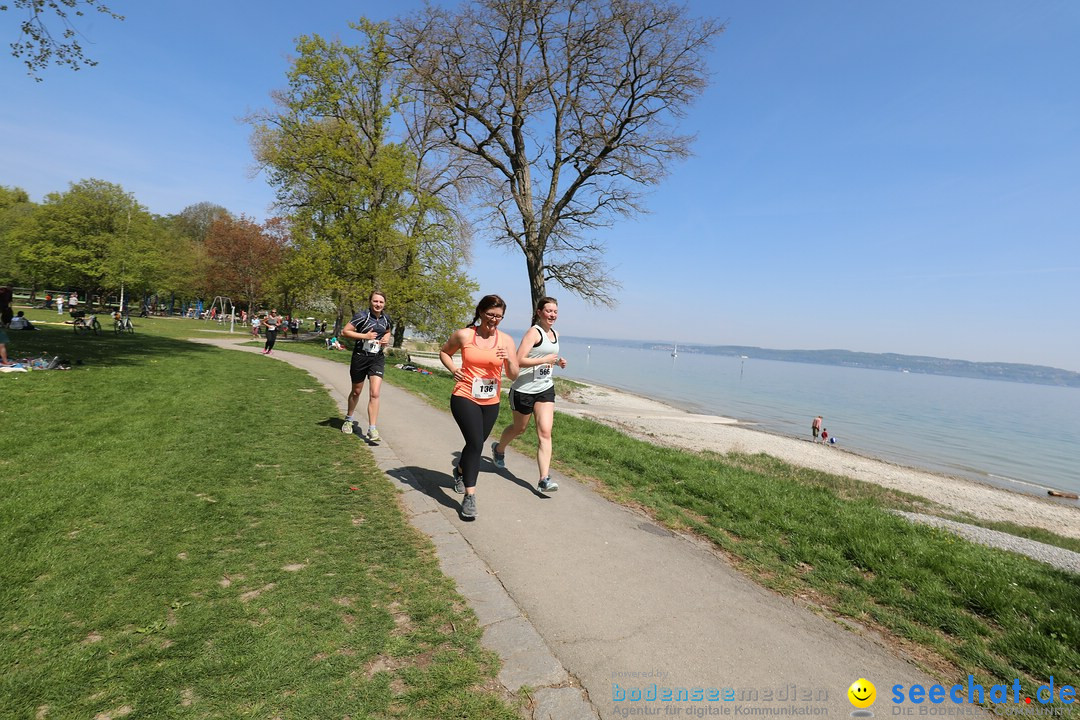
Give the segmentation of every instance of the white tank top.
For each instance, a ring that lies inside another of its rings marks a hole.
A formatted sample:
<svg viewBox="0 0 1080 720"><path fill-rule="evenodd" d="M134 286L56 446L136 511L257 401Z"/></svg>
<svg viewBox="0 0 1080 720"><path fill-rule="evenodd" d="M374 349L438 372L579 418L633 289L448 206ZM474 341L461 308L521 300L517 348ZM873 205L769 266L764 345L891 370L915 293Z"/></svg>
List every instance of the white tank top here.
<svg viewBox="0 0 1080 720"><path fill-rule="evenodd" d="M521 368L519 375L512 385L510 389L527 394L536 394L553 387L554 383L552 370L554 366L547 364ZM527 357L532 358L538 358L553 354L559 355L559 345L558 336L553 329L552 332L556 338L554 342L550 340L545 332L538 325L534 325L532 329L540 332L541 341L530 350Z"/></svg>

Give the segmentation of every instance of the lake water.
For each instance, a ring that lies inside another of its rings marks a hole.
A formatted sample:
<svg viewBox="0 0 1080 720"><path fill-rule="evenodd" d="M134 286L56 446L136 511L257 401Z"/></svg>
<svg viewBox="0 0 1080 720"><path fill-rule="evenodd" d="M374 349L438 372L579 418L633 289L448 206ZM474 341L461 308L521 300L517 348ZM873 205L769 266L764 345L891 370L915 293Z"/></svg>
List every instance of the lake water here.
<svg viewBox="0 0 1080 720"><path fill-rule="evenodd" d="M886 371L719 356L682 352L673 360L670 350L651 350L592 343L582 339L562 338L562 353L569 365L560 375L632 392L696 412L731 417L774 433L810 439L810 422L815 415L824 415L824 426L841 446L872 457L1042 495L1050 488L1080 492L1080 389Z"/></svg>

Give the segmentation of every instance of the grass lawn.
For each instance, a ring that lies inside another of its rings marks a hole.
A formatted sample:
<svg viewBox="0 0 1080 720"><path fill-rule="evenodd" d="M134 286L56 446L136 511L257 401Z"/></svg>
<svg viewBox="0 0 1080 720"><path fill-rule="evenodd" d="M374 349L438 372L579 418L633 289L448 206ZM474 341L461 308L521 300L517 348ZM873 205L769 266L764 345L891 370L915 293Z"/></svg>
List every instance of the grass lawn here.
<svg viewBox="0 0 1080 720"><path fill-rule="evenodd" d="M256 357L177 340L205 322L167 319L136 320L136 334L124 335L76 336L70 326L45 326L41 332L12 333L11 358L58 355L81 364L71 370L0 374L0 648L0 718L50 718L517 718L516 709L497 690L497 659L479 646L480 628L449 580L439 572L430 543L408 525L397 505L395 491L374 465L366 448L328 423L338 413L325 392L304 372ZM56 319L56 313L30 310L31 321Z"/></svg>

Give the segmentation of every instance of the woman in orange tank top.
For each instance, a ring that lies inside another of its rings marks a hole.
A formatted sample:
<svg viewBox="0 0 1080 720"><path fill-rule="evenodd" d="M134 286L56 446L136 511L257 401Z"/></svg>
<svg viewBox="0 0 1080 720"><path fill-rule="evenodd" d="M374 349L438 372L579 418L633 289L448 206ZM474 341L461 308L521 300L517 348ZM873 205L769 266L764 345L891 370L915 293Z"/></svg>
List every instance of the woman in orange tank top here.
<svg viewBox="0 0 1080 720"><path fill-rule="evenodd" d="M455 492L465 493L460 514L465 518L476 518L475 489L483 447L498 417L501 397L501 380L503 372L512 380L517 378L519 370L513 339L496 329L505 314L506 304L499 295L487 295L480 300L472 321L468 327L454 332L440 351L440 361L454 376L456 382L450 401L451 412L461 431L465 442L459 461L454 468ZM460 352L462 357L461 368L454 367L453 355Z"/></svg>

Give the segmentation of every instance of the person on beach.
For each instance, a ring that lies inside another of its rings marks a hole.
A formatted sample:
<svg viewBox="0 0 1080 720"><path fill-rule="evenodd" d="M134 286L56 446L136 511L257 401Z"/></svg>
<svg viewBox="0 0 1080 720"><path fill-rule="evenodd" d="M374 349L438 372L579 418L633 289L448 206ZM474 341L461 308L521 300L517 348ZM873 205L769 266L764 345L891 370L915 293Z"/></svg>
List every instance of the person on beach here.
<svg viewBox="0 0 1080 720"><path fill-rule="evenodd" d="M829 435L827 429L822 429L821 434L821 442L826 445L829 441Z"/></svg>
<svg viewBox="0 0 1080 720"><path fill-rule="evenodd" d="M812 422L811 428L814 442L818 442L819 437L822 427L823 418L819 414Z"/></svg>
<svg viewBox="0 0 1080 720"><path fill-rule="evenodd" d="M538 491L549 492L558 490L558 484L549 477L552 446L551 434L554 414L555 392L552 370L555 364L564 369L567 363L559 354L560 350L558 336L552 327L558 316L558 302L552 297L542 297L538 303L532 318L532 327L525 333L518 347L517 356L520 371L510 390L509 399L514 421L504 429L499 440L492 444L493 463L499 468L505 468L505 452L510 443L527 429L531 416L535 415L538 446L536 459L539 471Z"/></svg>
<svg viewBox="0 0 1080 720"><path fill-rule="evenodd" d="M500 296L492 294L481 297L470 325L453 333L440 350L440 361L456 380L450 401L451 412L461 431L465 444L453 472L456 493L464 494L461 510L462 518L474 519L477 515L475 490L483 448L498 417L503 370L512 381L518 379L519 367L512 339L497 329L506 312L506 304ZM453 355L460 352L462 359L461 367L455 369Z"/></svg>
<svg viewBox="0 0 1080 720"><path fill-rule="evenodd" d="M277 314L276 309L272 309L268 315L261 319L261 324L265 331L266 339L262 353L265 355L271 355L277 336L277 332L283 321L281 317Z"/></svg>
<svg viewBox="0 0 1080 720"><path fill-rule="evenodd" d="M373 291L369 297L369 308L355 315L342 331L342 336L355 340L350 368L352 388L347 401L347 412L341 430L344 434L354 433L366 437L359 432L359 425L353 417L362 392L365 380L369 379L369 397L367 409L368 427L366 438L373 443L378 443L381 439L376 426L379 411L380 393L385 365L384 349L391 339L392 319L385 313L386 299L381 291Z"/></svg>

